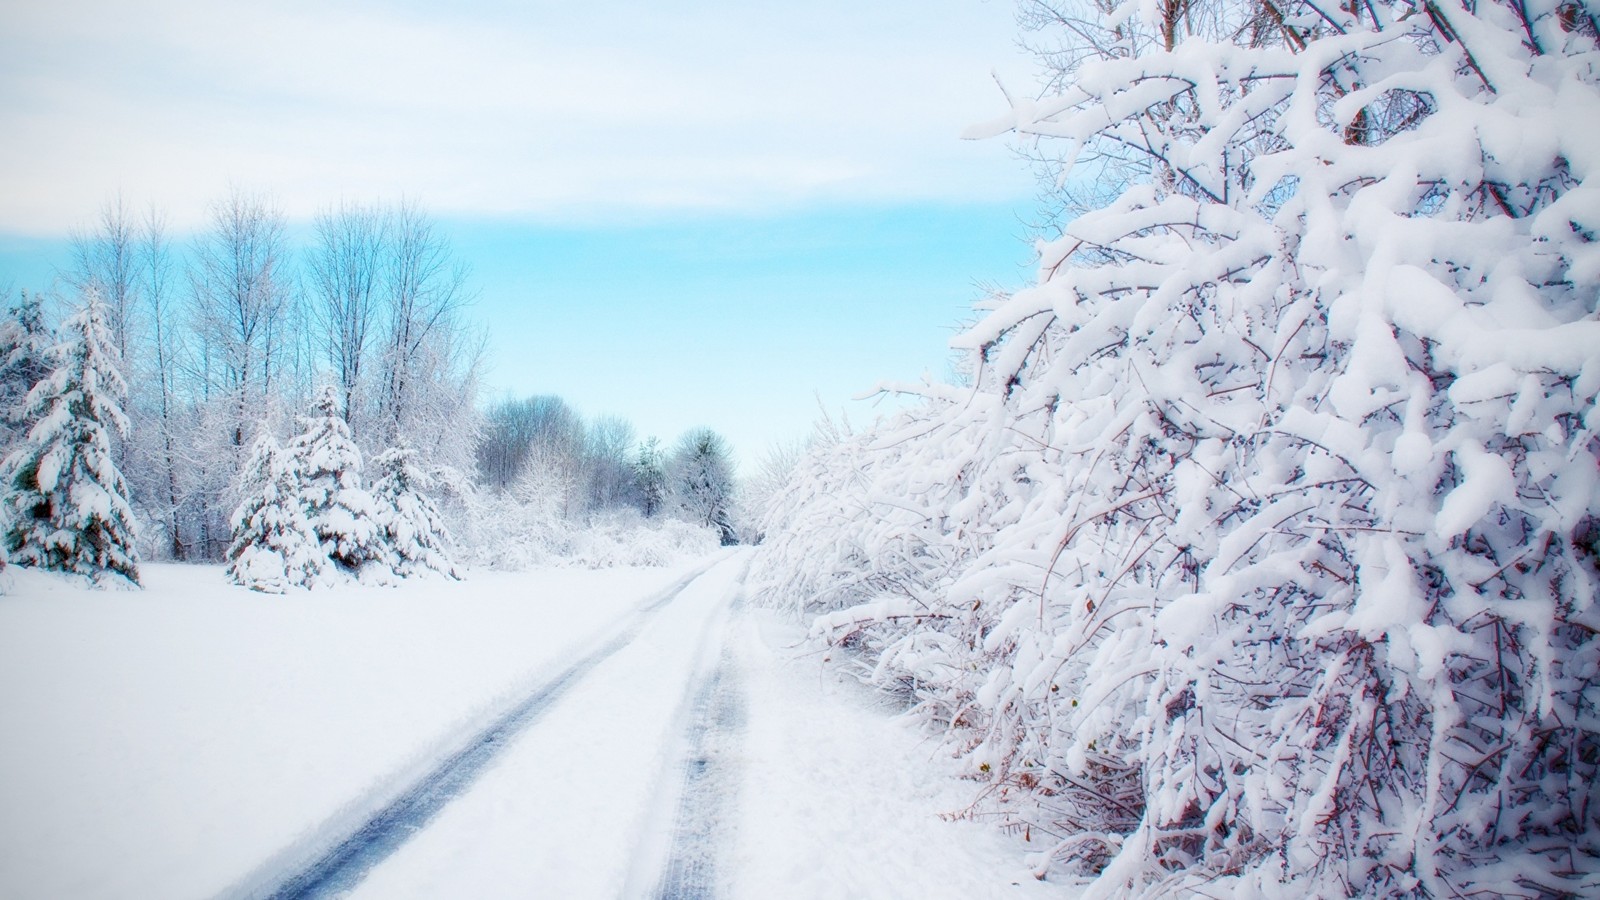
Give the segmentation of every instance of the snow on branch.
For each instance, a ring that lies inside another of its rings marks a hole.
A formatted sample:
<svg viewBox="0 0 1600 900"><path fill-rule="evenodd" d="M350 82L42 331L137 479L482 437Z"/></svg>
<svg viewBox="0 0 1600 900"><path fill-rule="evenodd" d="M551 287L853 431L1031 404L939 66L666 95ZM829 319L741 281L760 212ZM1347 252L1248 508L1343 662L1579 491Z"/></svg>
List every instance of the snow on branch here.
<svg viewBox="0 0 1600 900"><path fill-rule="evenodd" d="M1573 896L1600 886L1600 814L1590 787L1600 779L1600 354L1599 188L1600 47L1587 14L1514 2L1254 2L1029 0L1059 90L972 132L1067 141L1070 159L1112 160L1119 180L1107 199L1069 210L1060 237L1042 247L1039 283L992 304L956 345L969 355L972 388L924 392L926 403L875 429L814 448L770 507L754 579L767 598L819 616L814 634L860 655L865 676L910 695L986 788L980 802L1018 825L1062 836L1035 861L1040 872L1085 880L1090 895Z"/></svg>

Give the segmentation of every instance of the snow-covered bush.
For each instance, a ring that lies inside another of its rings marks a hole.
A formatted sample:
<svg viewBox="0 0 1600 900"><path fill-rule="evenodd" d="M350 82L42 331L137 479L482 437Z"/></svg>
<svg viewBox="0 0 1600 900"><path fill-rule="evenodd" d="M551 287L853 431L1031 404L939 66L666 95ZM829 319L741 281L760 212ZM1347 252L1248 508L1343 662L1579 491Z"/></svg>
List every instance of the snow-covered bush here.
<svg viewBox="0 0 1600 900"><path fill-rule="evenodd" d="M362 486L362 457L339 410L337 391L330 385L320 390L311 414L301 419L305 431L293 439L287 451L299 480L301 497L308 519L328 558L343 571L358 576L370 562L377 574L393 569L389 559L391 550L384 538L373 498Z"/></svg>
<svg viewBox="0 0 1600 900"><path fill-rule="evenodd" d="M435 572L451 578L458 578L450 534L437 507L423 492L432 486L433 479L415 465L415 452L405 448L391 448L374 460L379 476L372 490L377 523L390 552L389 558L396 575L402 578L428 572Z"/></svg>
<svg viewBox="0 0 1600 900"><path fill-rule="evenodd" d="M1038 864L1093 879L1090 895L1563 896L1599 889L1600 669L1600 411L1600 181L1600 71L1593 17L1579 4L1137 2L1052 7L1077 40L1061 51L1059 94L1016 106L995 128L1065 142L1064 166L1093 165L1123 185L1042 247L1039 284L991 303L958 345L970 352L971 387L928 386L926 405L874 430L812 451L771 510L753 577L771 596L819 613L817 635L861 650L879 682L912 693L987 787L980 802L1055 842Z"/></svg>
<svg viewBox="0 0 1600 900"><path fill-rule="evenodd" d="M127 390L109 343L105 308L96 294L90 292L83 307L64 323L65 340L51 348L44 357L53 369L28 392L20 418L31 424L23 441L5 460L5 549L16 564L88 576L100 584L139 583L134 516L129 505L126 484L112 456L111 430L124 435L128 424L120 403Z"/></svg>
<svg viewBox="0 0 1600 900"><path fill-rule="evenodd" d="M281 593L291 587L313 588L331 565L307 515L294 457L281 451L270 435L263 435L256 443L241 478L242 501L232 517L233 538L226 555L228 562L224 575L233 583L262 592Z"/></svg>
<svg viewBox="0 0 1600 900"><path fill-rule="evenodd" d="M459 481L449 487L443 511L452 533L459 536L465 560L474 566L511 571L548 566L599 568L618 566L665 566L715 551L719 545L719 533L713 530L669 517L646 518L636 511L619 509L582 523L571 521L540 505L523 503L514 495L479 490Z"/></svg>
<svg viewBox="0 0 1600 900"><path fill-rule="evenodd" d="M721 533L715 530L676 519L647 520L630 511L618 511L610 515L600 517L567 535L563 543L562 564L586 568L666 566L714 552L721 543Z"/></svg>
<svg viewBox="0 0 1600 900"><path fill-rule="evenodd" d="M772 503L778 493L786 489L796 467L810 444L804 441L787 441L770 446L751 475L739 481L735 490L730 518L735 522L739 543L755 545L762 541L761 525L765 511Z"/></svg>

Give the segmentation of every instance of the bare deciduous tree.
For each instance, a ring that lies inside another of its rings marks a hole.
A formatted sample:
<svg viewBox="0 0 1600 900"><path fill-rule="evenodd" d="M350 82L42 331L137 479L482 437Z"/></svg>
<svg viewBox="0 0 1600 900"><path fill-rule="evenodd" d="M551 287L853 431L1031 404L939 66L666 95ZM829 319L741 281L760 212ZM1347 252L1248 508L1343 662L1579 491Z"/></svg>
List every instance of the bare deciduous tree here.
<svg viewBox="0 0 1600 900"><path fill-rule="evenodd" d="M286 337L282 328L291 300L284 255L284 217L264 199L236 189L212 208L210 227L195 244L190 275L194 324L201 355L198 371L203 398L214 403L222 400L231 406L228 419L229 443L242 455L273 387Z"/></svg>
<svg viewBox="0 0 1600 900"><path fill-rule="evenodd" d="M379 207L347 202L323 211L314 220L316 239L307 257L306 272L313 300L312 313L325 357L343 404L344 417L358 441L363 435L367 369L374 349L384 268L390 248L388 237L389 218ZM388 438L394 439L398 433L391 428Z"/></svg>
<svg viewBox="0 0 1600 900"><path fill-rule="evenodd" d="M173 262L164 216L151 207L142 224L136 246L137 264L143 304L151 324L146 352L148 363L143 378L135 378L132 410L135 417L133 439L144 451L141 455L152 468L151 477L136 481L134 491L149 481L151 489L147 504L160 509L172 556L178 560L187 556L181 510L185 493L180 484L182 466L180 451L180 406L177 377L183 347L180 329L176 328L171 292Z"/></svg>
<svg viewBox="0 0 1600 900"><path fill-rule="evenodd" d="M424 396L426 380L438 370L460 362L451 355L462 352L459 314L468 301L466 265L455 259L449 244L428 215L413 201L402 201L391 214L382 294L388 331L383 360L383 390L378 407L387 441L394 444L414 420L424 414L432 398Z"/></svg>
<svg viewBox="0 0 1600 900"><path fill-rule="evenodd" d="M132 331L141 284L138 257L139 227L120 194L102 207L96 228L91 232L74 234L72 241L73 268L68 275L69 282L82 294L97 293L105 307L111 347L117 355L117 365L126 367L131 363Z"/></svg>

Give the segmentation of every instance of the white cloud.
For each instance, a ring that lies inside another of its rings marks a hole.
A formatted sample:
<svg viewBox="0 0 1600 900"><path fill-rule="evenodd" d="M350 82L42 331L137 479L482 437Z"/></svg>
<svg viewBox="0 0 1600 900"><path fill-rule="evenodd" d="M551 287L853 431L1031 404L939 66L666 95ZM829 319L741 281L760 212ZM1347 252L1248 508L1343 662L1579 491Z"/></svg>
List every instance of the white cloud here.
<svg viewBox="0 0 1600 900"><path fill-rule="evenodd" d="M162 204L182 224L194 221L229 182L272 191L291 214L302 215L341 195L416 195L440 212L604 219L690 208L759 208L845 198L877 200L989 199L1026 190L1026 180L999 143L976 145L955 140L961 126L990 116L1002 100L986 75L991 67L1023 69L1011 48L1010 3L819 1L802 5L727 3L545 3L459 7L448 13L365 4L80 3L10 4L0 15L0 177L0 230L48 235L85 220L113 193Z"/></svg>

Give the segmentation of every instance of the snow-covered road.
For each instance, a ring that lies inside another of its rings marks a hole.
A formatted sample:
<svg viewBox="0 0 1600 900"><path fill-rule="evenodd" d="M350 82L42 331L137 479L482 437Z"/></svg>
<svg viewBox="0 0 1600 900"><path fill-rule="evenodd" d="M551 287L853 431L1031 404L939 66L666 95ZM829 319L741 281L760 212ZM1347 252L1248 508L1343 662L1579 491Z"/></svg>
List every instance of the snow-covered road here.
<svg viewBox="0 0 1600 900"><path fill-rule="evenodd" d="M0 720L0 897L494 897L1061 897L1061 888L1028 877L1021 843L974 823L941 820L971 797L914 731L861 687L838 681L812 659L796 659L797 626L743 601L741 580L748 557L738 553L673 570L492 576L409 595L355 591L284 602L217 589L223 613L197 606L192 586L112 599L56 589L50 596L0 598L0 655ZM111 646L97 635L118 625L142 649L92 664L75 656L82 645ZM390 655L307 631L307 618L360 645L364 624L377 629ZM180 641L151 631L150 617L173 627L183 615L212 620ZM238 663L269 664L273 655L246 652L265 640L292 675L264 678ZM94 693L125 670L117 701L136 708L107 709ZM312 677L324 680L322 695L281 692ZM262 741L282 750L274 767L250 746ZM69 744L115 737L122 746L87 750ZM75 661L94 669L92 676L58 681ZM194 677L232 691L195 690ZM139 668L160 656L157 678ZM261 821L230 822L226 810ZM198 578L188 569L162 577Z"/></svg>
<svg viewBox="0 0 1600 900"><path fill-rule="evenodd" d="M419 832L435 835L434 819L463 794L485 790L477 783L487 770L519 752L521 734L541 718L576 685L583 684L591 671L622 651L634 647L641 632L655 615L687 594L704 594L700 580L712 564L696 569L638 607L598 641L598 646L580 652L572 661L510 704L507 710L491 715L482 728L470 728L432 765L415 766L411 779L377 792L345 815L345 827L324 829L316 842L284 851L226 894L243 898L269 896L282 900L345 895Z"/></svg>

